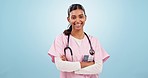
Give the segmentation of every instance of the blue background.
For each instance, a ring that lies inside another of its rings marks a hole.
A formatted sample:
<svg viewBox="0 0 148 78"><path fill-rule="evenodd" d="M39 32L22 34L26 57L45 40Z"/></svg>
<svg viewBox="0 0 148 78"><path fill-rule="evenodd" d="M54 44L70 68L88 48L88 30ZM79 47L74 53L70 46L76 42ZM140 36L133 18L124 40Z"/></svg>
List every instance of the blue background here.
<svg viewBox="0 0 148 78"><path fill-rule="evenodd" d="M68 24L66 17L67 17L67 10L69 6L73 3L80 3L85 7L87 16L87 20L85 26L85 31L90 34L98 38L105 49L111 56L104 64L103 71L100 76L102 78L148 78L148 63L147 59L148 51L148 2L147 0L0 0L0 78L59 78L59 72L51 61L51 58L47 54L48 51L56 36L61 33L67 28Z"/></svg>

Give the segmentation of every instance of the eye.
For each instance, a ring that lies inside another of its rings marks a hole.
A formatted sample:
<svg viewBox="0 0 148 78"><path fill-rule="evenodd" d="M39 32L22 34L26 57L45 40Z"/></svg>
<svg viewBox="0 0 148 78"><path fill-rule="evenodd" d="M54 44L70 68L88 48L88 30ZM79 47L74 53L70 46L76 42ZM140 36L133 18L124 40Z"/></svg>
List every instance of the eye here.
<svg viewBox="0 0 148 78"><path fill-rule="evenodd" d="M84 15L80 15L79 18L84 18Z"/></svg>
<svg viewBox="0 0 148 78"><path fill-rule="evenodd" d="M76 19L76 16L71 16L71 19Z"/></svg>

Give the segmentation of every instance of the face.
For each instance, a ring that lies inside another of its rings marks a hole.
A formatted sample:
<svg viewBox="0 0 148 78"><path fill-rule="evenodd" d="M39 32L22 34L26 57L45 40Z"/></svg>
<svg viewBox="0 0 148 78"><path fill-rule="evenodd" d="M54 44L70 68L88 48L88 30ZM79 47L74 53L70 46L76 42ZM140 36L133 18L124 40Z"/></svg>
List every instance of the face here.
<svg viewBox="0 0 148 78"><path fill-rule="evenodd" d="M72 29L75 30L83 30L83 27L85 23L86 19L86 17L83 11L84 10L79 9L75 9L77 10L74 10L70 12L70 16L67 18L69 22L72 26Z"/></svg>

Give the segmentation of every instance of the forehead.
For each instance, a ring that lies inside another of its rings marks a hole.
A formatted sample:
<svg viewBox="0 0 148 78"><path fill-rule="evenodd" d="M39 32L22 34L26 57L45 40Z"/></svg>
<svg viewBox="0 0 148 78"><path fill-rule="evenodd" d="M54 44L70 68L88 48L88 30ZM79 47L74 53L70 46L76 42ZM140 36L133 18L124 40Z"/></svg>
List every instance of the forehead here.
<svg viewBox="0 0 148 78"><path fill-rule="evenodd" d="M77 9L72 11L71 10L70 15L77 15L84 14L84 11L80 9Z"/></svg>

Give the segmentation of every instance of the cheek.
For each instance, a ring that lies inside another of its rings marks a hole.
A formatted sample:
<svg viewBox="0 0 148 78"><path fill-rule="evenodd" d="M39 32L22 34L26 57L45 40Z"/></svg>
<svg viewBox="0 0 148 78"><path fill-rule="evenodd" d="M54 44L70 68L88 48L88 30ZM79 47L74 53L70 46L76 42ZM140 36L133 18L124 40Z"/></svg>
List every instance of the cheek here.
<svg viewBox="0 0 148 78"><path fill-rule="evenodd" d="M85 24L85 20L84 19L80 21L83 22L81 23Z"/></svg>
<svg viewBox="0 0 148 78"><path fill-rule="evenodd" d="M74 24L75 20L70 20L70 24Z"/></svg>
<svg viewBox="0 0 148 78"><path fill-rule="evenodd" d="M82 19L82 22L85 22L86 20L87 19Z"/></svg>

